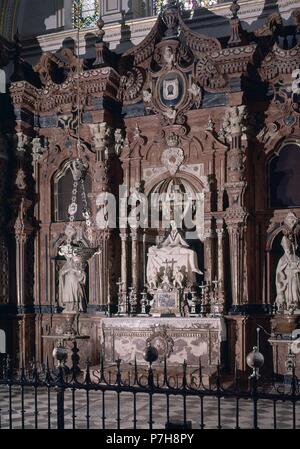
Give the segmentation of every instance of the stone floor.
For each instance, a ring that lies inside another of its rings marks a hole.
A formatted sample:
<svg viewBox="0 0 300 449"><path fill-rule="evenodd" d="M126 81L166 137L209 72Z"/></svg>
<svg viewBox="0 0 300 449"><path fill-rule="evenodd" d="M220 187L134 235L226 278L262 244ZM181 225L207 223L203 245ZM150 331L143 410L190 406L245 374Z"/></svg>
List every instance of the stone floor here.
<svg viewBox="0 0 300 449"><path fill-rule="evenodd" d="M90 429L103 429L102 410L102 392L90 392ZM133 429L133 394L121 393L120 398L121 420L120 429ZM113 392L105 392L105 429L117 429L117 394ZM164 429L167 419L166 397L153 395L153 429ZM221 399L221 426L225 429L231 429L236 427L236 416L235 399ZM149 428L149 402L148 395L137 394L137 429ZM273 428L273 402L261 400L258 405L258 427L266 429ZM208 397L204 401L204 418L205 428L210 429L217 428L218 424L217 399ZM86 393L78 390L75 397L76 411L76 429L87 429ZM48 408L47 391L43 390L38 391L37 408L38 412L37 419L37 428L42 429L48 428ZM27 389L24 396L25 414L25 429L32 429L36 428L35 417L35 399L32 390ZM292 403L277 402L277 428L285 429L292 428ZM191 421L193 430L201 427L200 398L187 398L187 420ZM22 429L21 401L20 390L14 386L12 397L12 429ZM252 429L253 404L248 400L239 400L240 413L239 426L243 429ZM9 429L9 418L8 413L9 403L8 388L0 386L0 429ZM183 397L170 396L170 421L183 421ZM65 399L65 429L72 429L72 401L71 392L66 392ZM56 429L56 392L52 391L50 397L50 407L51 413L50 420L51 428ZM297 428L300 428L300 405L297 405Z"/></svg>

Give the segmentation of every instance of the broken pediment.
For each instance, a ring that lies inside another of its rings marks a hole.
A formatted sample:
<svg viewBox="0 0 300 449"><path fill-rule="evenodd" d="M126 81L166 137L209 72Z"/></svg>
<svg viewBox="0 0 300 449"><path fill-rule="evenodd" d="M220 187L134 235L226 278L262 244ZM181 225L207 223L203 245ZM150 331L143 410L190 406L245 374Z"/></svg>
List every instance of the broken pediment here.
<svg viewBox="0 0 300 449"><path fill-rule="evenodd" d="M143 106L147 115L152 114L158 115L162 126L185 125L187 110L202 108L205 93L214 94L226 93L230 91L230 81L232 77L239 78L246 72L249 64L252 60L257 44L237 46L222 48L221 42L216 38L193 32L183 20L180 9L176 2L170 1L162 9L153 28L147 37L138 45L124 53L120 61L121 79L118 98L125 106L136 104Z"/></svg>

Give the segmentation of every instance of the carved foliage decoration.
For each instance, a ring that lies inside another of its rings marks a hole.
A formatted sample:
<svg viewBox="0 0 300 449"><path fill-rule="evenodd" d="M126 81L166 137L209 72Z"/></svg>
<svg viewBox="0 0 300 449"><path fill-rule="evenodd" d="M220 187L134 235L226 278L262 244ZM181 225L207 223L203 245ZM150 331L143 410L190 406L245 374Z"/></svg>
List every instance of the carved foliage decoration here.
<svg viewBox="0 0 300 449"><path fill-rule="evenodd" d="M257 37L266 36L270 36L274 34L277 30L277 29L281 27L282 23L282 19L281 15L277 12L276 12L267 17L267 18L263 26L256 30L254 33Z"/></svg>
<svg viewBox="0 0 300 449"><path fill-rule="evenodd" d="M128 71L126 75L122 76L120 80L120 89L118 95L118 99L125 102L129 103L134 102L141 97L144 84L145 80L145 73L143 69L138 67L134 67L129 71Z"/></svg>
<svg viewBox="0 0 300 449"><path fill-rule="evenodd" d="M226 85L226 81L224 77L220 72L216 64L207 56L202 56L199 60L196 65L195 76L200 85L204 88L208 90L214 90L224 88Z"/></svg>
<svg viewBox="0 0 300 449"><path fill-rule="evenodd" d="M60 60L57 56L49 52L45 52L41 57L39 61L33 68L35 72L39 73L40 77L42 83L46 85L47 84L53 82L53 75L55 71L59 69L63 69L65 66L64 62Z"/></svg>
<svg viewBox="0 0 300 449"><path fill-rule="evenodd" d="M221 43L215 38L207 36L192 32L180 17L179 21L180 27L184 36L186 44L193 52L199 55L205 53L209 53L213 51L221 50Z"/></svg>

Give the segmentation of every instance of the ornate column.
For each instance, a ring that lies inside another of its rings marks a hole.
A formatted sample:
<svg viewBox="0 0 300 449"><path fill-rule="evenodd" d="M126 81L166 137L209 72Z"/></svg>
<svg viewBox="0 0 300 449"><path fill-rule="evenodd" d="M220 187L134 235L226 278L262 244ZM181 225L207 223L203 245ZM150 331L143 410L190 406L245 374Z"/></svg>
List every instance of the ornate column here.
<svg viewBox="0 0 300 449"><path fill-rule="evenodd" d="M5 230L6 220L5 203L7 184L7 176L6 176L8 168L7 165L7 144L4 136L0 133L0 197L2 198L0 202L0 287L0 304L5 304L9 302L9 269L8 252L6 240L6 234Z"/></svg>
<svg viewBox="0 0 300 449"><path fill-rule="evenodd" d="M111 191L109 183L108 174L111 156L114 152L114 147L113 132L112 128L108 126L106 122L103 123L90 125L93 142L96 153L96 159L93 172L93 188L90 197L92 201L92 214L95 218L99 211L100 204L96 201L103 193ZM96 264L96 268L95 272L91 271L91 284L95 290L90 297L96 298L97 302L97 308L102 312L106 311L108 302L112 293L111 276L112 272L111 263L111 240L112 230L108 228L108 223L105 224L103 221L96 220L96 225L97 229L95 238L98 244L102 246L102 253L95 256Z"/></svg>
<svg viewBox="0 0 300 449"><path fill-rule="evenodd" d="M225 213L225 219L228 231L229 237L231 272L231 281L232 301L233 305L238 305L247 301L248 290L247 287L247 272L246 268L247 260L247 245L246 234L248 214L244 204L244 196L247 185L245 177L245 146L241 143L246 140L245 129L246 110L244 106L230 107L226 112L224 120L223 129L226 134L226 139L230 146L227 159L227 179L226 188L229 200L229 206Z"/></svg>
<svg viewBox="0 0 300 449"><path fill-rule="evenodd" d="M209 174L206 180L204 192L204 255L205 259L204 263L205 269L205 281L208 283L212 282L215 278L216 272L215 243L215 239L216 235L213 226L212 214L213 206L213 189L215 178L213 174ZM210 171L211 173L211 166Z"/></svg>
<svg viewBox="0 0 300 449"><path fill-rule="evenodd" d="M121 273L122 291L128 292L127 291L127 286L128 288L127 281L127 273L128 269L127 265L128 255L128 248L127 250L128 241L127 230L125 229L121 229L120 231L121 245Z"/></svg>
<svg viewBox="0 0 300 449"><path fill-rule="evenodd" d="M219 219L218 221L217 219L217 228L216 230L218 242L218 279L222 286L223 288L224 284L224 240L223 242L224 236L223 219Z"/></svg>
<svg viewBox="0 0 300 449"><path fill-rule="evenodd" d="M33 230L32 222L29 218L28 213L32 205L32 201L29 197L29 187L27 183L27 160L26 153L28 142L28 137L21 131L16 133L17 137L16 154L16 171L14 195L12 201L15 218L14 231L16 246L16 286L17 306L23 307L33 300L33 266L30 264L33 263L33 242L28 240Z"/></svg>
<svg viewBox="0 0 300 449"><path fill-rule="evenodd" d="M39 193L40 185L41 167L43 163L43 157L48 150L48 143L45 138L43 140L39 137L33 138L31 143L32 151L32 160L33 176L35 183L35 194L38 195ZM41 304L42 300L42 296L47 298L41 284L40 267L42 262L41 237L41 231L39 230L34 241L34 251L35 255L34 260L34 271L35 275L34 290L34 297L36 305ZM35 211L34 215L38 221L40 218L40 201L37 201L35 205Z"/></svg>
<svg viewBox="0 0 300 449"><path fill-rule="evenodd" d="M212 228L212 223L211 219L205 221L204 245L204 252L205 280L208 283L212 282L215 277L215 269L214 248L215 234Z"/></svg>
<svg viewBox="0 0 300 449"><path fill-rule="evenodd" d="M137 229L133 228L131 228L131 237L132 257L132 286L135 290L136 293L138 293L139 283L139 270L140 268L139 263L138 244L138 240L139 234Z"/></svg>

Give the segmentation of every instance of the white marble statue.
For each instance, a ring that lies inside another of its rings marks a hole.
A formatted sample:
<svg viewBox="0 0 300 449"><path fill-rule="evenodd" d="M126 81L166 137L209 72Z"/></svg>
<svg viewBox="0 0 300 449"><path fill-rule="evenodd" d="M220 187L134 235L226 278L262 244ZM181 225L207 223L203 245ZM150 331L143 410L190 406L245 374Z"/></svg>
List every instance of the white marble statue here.
<svg viewBox="0 0 300 449"><path fill-rule="evenodd" d="M72 257L68 257L64 265L61 269L59 275L59 299L60 305L64 307L64 312L84 312L86 309L86 300L85 293L86 275L81 258L75 255Z"/></svg>
<svg viewBox="0 0 300 449"><path fill-rule="evenodd" d="M183 288L184 278L184 276L181 270L180 266L177 266L177 270L174 276L173 284L175 288Z"/></svg>
<svg viewBox="0 0 300 449"><path fill-rule="evenodd" d="M202 274L198 267L197 255L196 252L191 249L188 244L180 234L174 221L172 221L170 233L168 235L159 245L150 247L148 252L147 275L147 281L150 286L150 280L152 280L157 272L161 278L161 283L166 282L166 276L168 276L168 282L174 287L175 276L177 277L176 284L177 286L181 284L183 285L183 280L192 286L195 281L195 273ZM161 276L163 267L165 267L164 271L165 279ZM175 272L174 267L177 267Z"/></svg>
<svg viewBox="0 0 300 449"><path fill-rule="evenodd" d="M282 239L281 244L284 250L284 254L279 261L276 272L276 289L277 291L276 304L280 312L281 311L285 310L292 312L299 308L300 304L300 259L296 254L296 249L295 245L288 237L284 236Z"/></svg>

